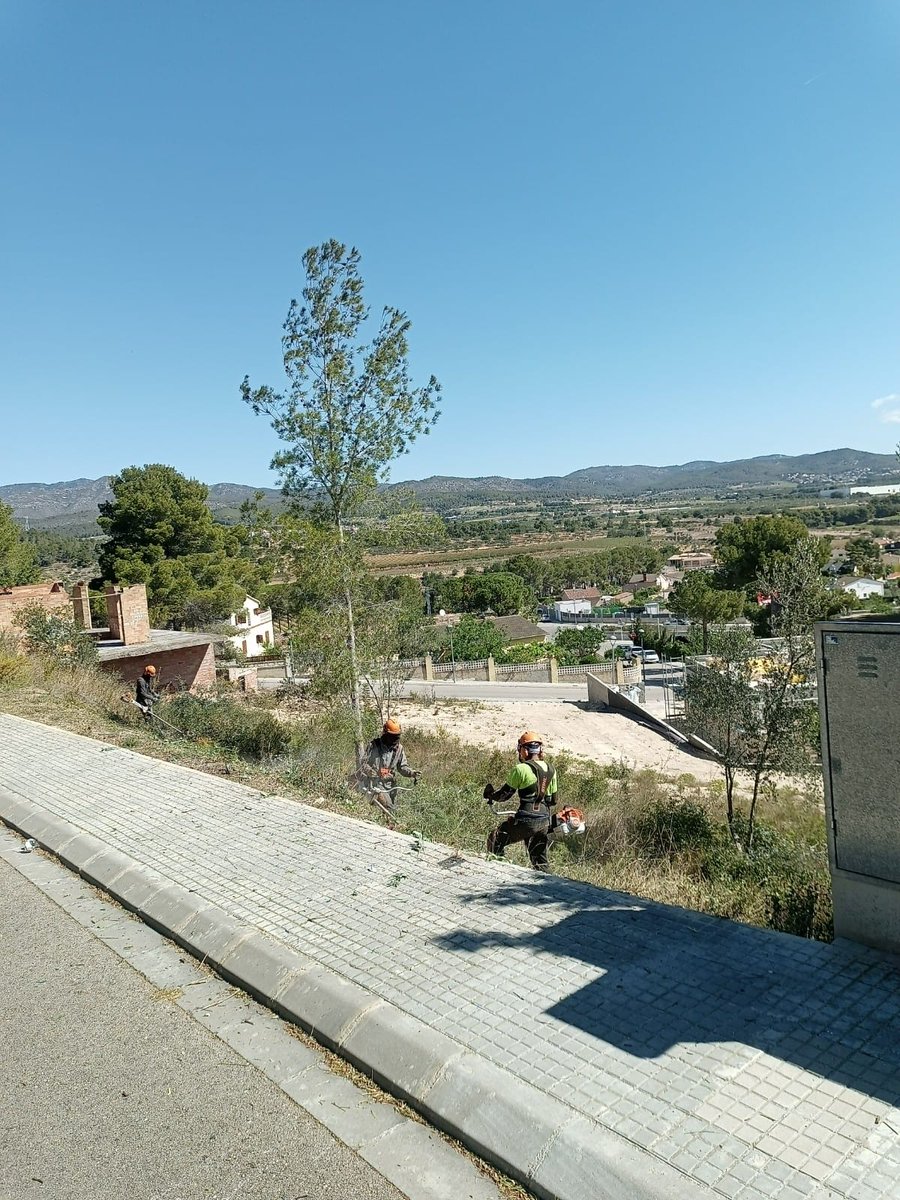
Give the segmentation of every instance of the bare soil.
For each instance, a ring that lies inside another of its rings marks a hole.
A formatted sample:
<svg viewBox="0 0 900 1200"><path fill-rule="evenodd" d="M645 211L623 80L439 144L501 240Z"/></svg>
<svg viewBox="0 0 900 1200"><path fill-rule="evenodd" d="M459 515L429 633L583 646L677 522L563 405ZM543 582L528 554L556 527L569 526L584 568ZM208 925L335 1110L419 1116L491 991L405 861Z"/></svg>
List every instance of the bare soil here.
<svg viewBox="0 0 900 1200"><path fill-rule="evenodd" d="M717 764L675 744L654 728L618 713L599 711L588 707L585 702L555 701L472 701L437 700L429 702L403 701L393 706L404 727L434 733L447 732L463 742L487 747L514 750L518 735L525 730L534 730L544 738L547 755L564 752L601 764L623 764L634 769L651 769L673 778L688 773L701 782L721 778L721 770Z"/></svg>

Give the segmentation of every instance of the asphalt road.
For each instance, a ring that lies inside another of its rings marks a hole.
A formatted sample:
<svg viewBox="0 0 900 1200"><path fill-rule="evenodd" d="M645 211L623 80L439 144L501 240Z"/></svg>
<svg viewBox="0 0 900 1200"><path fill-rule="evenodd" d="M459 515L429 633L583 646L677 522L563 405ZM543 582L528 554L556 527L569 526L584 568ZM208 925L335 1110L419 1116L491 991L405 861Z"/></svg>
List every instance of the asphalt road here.
<svg viewBox="0 0 900 1200"><path fill-rule="evenodd" d="M313 1200L401 1200L401 1193L286 1096L272 1081L165 997L141 975L0 858L0 1014L4 1044L0 1060L0 1200Z"/></svg>

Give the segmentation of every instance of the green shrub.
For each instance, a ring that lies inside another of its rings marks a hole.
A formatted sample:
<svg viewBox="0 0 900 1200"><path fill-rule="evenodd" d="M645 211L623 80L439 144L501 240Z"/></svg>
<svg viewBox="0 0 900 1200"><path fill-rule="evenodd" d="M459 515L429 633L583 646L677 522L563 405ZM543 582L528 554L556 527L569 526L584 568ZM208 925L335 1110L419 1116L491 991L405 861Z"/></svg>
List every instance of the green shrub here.
<svg viewBox="0 0 900 1200"><path fill-rule="evenodd" d="M766 919L769 927L798 936L830 942L834 935L832 898L830 879L820 877L788 881L766 896Z"/></svg>
<svg viewBox="0 0 900 1200"><path fill-rule="evenodd" d="M20 637L8 631L0 631L0 687L14 688L24 683L28 673L26 661L22 658Z"/></svg>
<svg viewBox="0 0 900 1200"><path fill-rule="evenodd" d="M284 754L290 746L292 733L291 727L275 718L271 713L254 709L227 699L207 699L183 693L173 698L166 706L164 719L192 738L204 738L247 759L261 760Z"/></svg>
<svg viewBox="0 0 900 1200"><path fill-rule="evenodd" d="M93 640L71 617L47 610L37 603L22 607L15 617L15 623L22 631L24 646L29 653L44 654L60 665L72 666L97 663L97 650Z"/></svg>
<svg viewBox="0 0 900 1200"><path fill-rule="evenodd" d="M705 808L692 801L680 799L669 799L653 803L636 818L634 830L634 835L639 851L646 855L671 859L677 854L686 850L701 850L712 846L715 840L714 826Z"/></svg>

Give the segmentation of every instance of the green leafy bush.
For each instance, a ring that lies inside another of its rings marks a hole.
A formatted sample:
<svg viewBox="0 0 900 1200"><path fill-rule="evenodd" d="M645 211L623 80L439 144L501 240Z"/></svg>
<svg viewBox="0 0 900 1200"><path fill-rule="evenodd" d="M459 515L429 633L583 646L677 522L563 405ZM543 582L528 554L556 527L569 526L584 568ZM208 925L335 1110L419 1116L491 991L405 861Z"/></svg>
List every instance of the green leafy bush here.
<svg viewBox="0 0 900 1200"><path fill-rule="evenodd" d="M97 653L94 641L71 617L47 610L37 603L25 606L16 614L15 623L22 632L24 647L30 653L45 654L58 664L70 666L94 664L97 660Z"/></svg>
<svg viewBox="0 0 900 1200"><path fill-rule="evenodd" d="M831 942L834 935L833 912L830 879L818 877L786 881L767 896L766 908L767 924L771 928L803 937Z"/></svg>
<svg viewBox="0 0 900 1200"><path fill-rule="evenodd" d="M17 687L24 683L28 673L27 665L20 653L18 639L13 635L4 632L0 634L0 689Z"/></svg>
<svg viewBox="0 0 900 1200"><path fill-rule="evenodd" d="M226 699L210 699L183 693L173 698L166 706L165 719L189 736L199 739L206 739L247 759L262 760L285 754L290 747L292 734L291 727L275 718L271 713L251 708Z"/></svg>
<svg viewBox="0 0 900 1200"><path fill-rule="evenodd" d="M715 831L712 820L704 807L692 801L680 799L656 801L636 817L634 828L634 837L640 852L653 857L672 858L675 854L688 850L708 849L715 842Z"/></svg>

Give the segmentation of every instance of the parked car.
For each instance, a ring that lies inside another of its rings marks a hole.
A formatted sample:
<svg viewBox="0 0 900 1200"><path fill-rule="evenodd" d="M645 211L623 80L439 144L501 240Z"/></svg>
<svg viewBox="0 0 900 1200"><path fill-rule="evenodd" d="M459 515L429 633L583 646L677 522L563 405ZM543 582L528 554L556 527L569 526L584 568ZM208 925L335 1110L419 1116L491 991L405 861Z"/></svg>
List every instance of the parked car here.
<svg viewBox="0 0 900 1200"><path fill-rule="evenodd" d="M633 656L641 660L646 664L651 663L657 663L661 662L659 654L655 651L650 649L635 648L631 651Z"/></svg>

